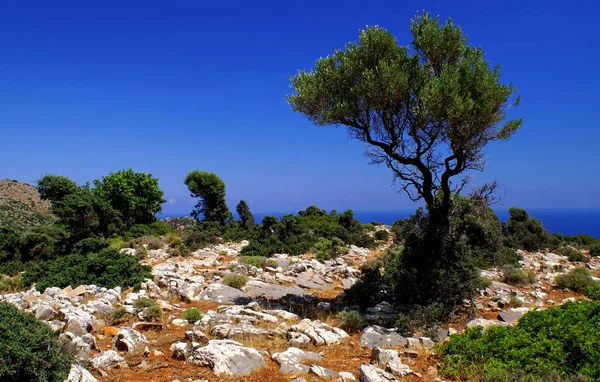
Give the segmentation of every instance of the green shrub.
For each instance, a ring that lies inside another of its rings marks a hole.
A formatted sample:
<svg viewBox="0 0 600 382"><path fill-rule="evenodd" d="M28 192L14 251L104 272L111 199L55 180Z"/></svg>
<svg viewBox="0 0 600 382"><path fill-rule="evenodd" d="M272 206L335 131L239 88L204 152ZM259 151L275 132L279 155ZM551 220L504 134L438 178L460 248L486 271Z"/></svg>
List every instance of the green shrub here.
<svg viewBox="0 0 600 382"><path fill-rule="evenodd" d="M488 278L484 277L480 277L480 284L479 289L485 289L491 287L492 283L492 282L493 281Z"/></svg>
<svg viewBox="0 0 600 382"><path fill-rule="evenodd" d="M600 244L597 244L590 246L589 251L590 256L594 256L595 257L600 256Z"/></svg>
<svg viewBox="0 0 600 382"><path fill-rule="evenodd" d="M532 284L537 282L537 277L535 273L533 272L529 271L525 274L527 274L529 284Z"/></svg>
<svg viewBox="0 0 600 382"><path fill-rule="evenodd" d="M510 306L513 307L519 307L523 306L523 302L519 297L512 295L510 297Z"/></svg>
<svg viewBox="0 0 600 382"><path fill-rule="evenodd" d="M83 255L75 253L60 257L54 260L39 262L22 274L23 285L30 286L36 282L37 289L41 291L54 286L63 288L69 285L93 284L102 287L112 288L118 286L125 288L137 286L147 279L153 279L150 266L140 264L134 256L122 254L111 248L107 248L98 253L92 253Z"/></svg>
<svg viewBox="0 0 600 382"><path fill-rule="evenodd" d="M485 376L500 372L511 373L521 371L525 374L521 380L529 380L524 377L542 378L556 372L563 378L579 374L597 381L600 377L600 368L598 364L600 357L600 349L597 345L600 341L600 302L577 301L568 303L541 311L531 311L520 319L517 325L504 327L496 326L483 331L479 327L466 330L464 334L451 335L450 341L437 348L442 360L441 374L443 377L463 380L479 379Z"/></svg>
<svg viewBox="0 0 600 382"><path fill-rule="evenodd" d="M404 336L411 336L419 331L424 332L428 332L434 329L437 325L446 320L451 311L444 303L432 303L428 305L420 305L404 306L402 310L398 315L395 325L399 333Z"/></svg>
<svg viewBox="0 0 600 382"><path fill-rule="evenodd" d="M21 235L19 242L19 251L21 255L21 260L26 261L31 260L36 261L52 259L65 254L67 245L68 233L57 226L42 226L32 228Z"/></svg>
<svg viewBox="0 0 600 382"><path fill-rule="evenodd" d="M363 225L363 229L368 232L376 231L375 230L375 226L373 224L369 223Z"/></svg>
<svg viewBox="0 0 600 382"><path fill-rule="evenodd" d="M355 310L349 311L343 311L339 313L337 317L339 321L339 326L343 329L350 334L360 332L368 323L366 319L362 315L359 311Z"/></svg>
<svg viewBox="0 0 600 382"><path fill-rule="evenodd" d="M574 262L583 262L586 260L585 255L578 250L569 246L563 246L553 251L554 253L568 257L569 261Z"/></svg>
<svg viewBox="0 0 600 382"><path fill-rule="evenodd" d="M152 306L150 306L145 308L143 311L144 320L149 321L155 321L162 317L162 310L156 305Z"/></svg>
<svg viewBox="0 0 600 382"><path fill-rule="evenodd" d="M166 239L168 245L172 248L176 248L180 245L182 244L182 239L181 235L175 232L171 232L167 234Z"/></svg>
<svg viewBox="0 0 600 382"><path fill-rule="evenodd" d="M383 241L387 241L389 238L389 232L385 230L379 230L375 232L374 237L376 240Z"/></svg>
<svg viewBox="0 0 600 382"><path fill-rule="evenodd" d="M321 238L314 245L313 251L316 253L316 259L321 261L336 258L344 254L348 253L349 249L343 246L344 242L342 240L336 237L335 237L330 240L325 238Z"/></svg>
<svg viewBox="0 0 600 382"><path fill-rule="evenodd" d="M141 297L137 299L133 302L133 307L137 309L142 309L150 307L157 306L156 302L150 298L148 297Z"/></svg>
<svg viewBox="0 0 600 382"><path fill-rule="evenodd" d="M201 311L197 308L193 307L193 308L186 309L183 313L183 318L186 320L191 324L193 324L201 319L203 315Z"/></svg>
<svg viewBox="0 0 600 382"><path fill-rule="evenodd" d="M40 381L61 382L65 380L69 372L73 359L62 350L63 346L58 337L58 333L53 332L48 326L36 319L32 314L19 311L16 307L7 303L0 303L0 380L9 382L26 381Z"/></svg>
<svg viewBox="0 0 600 382"><path fill-rule="evenodd" d="M75 244L73 248L73 252L82 254L93 253L98 253L104 249L109 247L110 243L104 239L94 238L87 238L82 240L81 240Z"/></svg>
<svg viewBox="0 0 600 382"><path fill-rule="evenodd" d="M114 322L118 322L128 315L129 315L128 311L123 307L121 306L114 310L112 314L112 319Z"/></svg>
<svg viewBox="0 0 600 382"><path fill-rule="evenodd" d="M523 209L517 208L509 208L510 217L506 223L502 223L502 229L505 235L504 244L509 247L515 249L523 249L527 251L533 251L548 247L552 248L559 244L558 238L550 234L544 227L542 223L538 220L529 216L527 212Z"/></svg>
<svg viewBox="0 0 600 382"><path fill-rule="evenodd" d="M202 229L200 226L196 226L193 228L185 231L182 238L184 245L192 251L204 248L209 245L219 243L219 235L212 231Z"/></svg>
<svg viewBox="0 0 600 382"><path fill-rule="evenodd" d="M268 258L261 256L241 256L238 258L241 262L241 263L256 267L257 268L262 268L266 265Z"/></svg>
<svg viewBox="0 0 600 382"><path fill-rule="evenodd" d="M529 284L530 280L528 275L521 268L517 268L511 265L506 265L502 268L503 274L503 282L511 285L524 286Z"/></svg>
<svg viewBox="0 0 600 382"><path fill-rule="evenodd" d="M240 274L229 273L223 277L222 284L235 288L239 289L243 287L247 282L248 280L247 276Z"/></svg>
<svg viewBox="0 0 600 382"><path fill-rule="evenodd" d="M133 241L127 240L126 240L120 236L108 239L109 247L114 249L118 251L125 248L133 248L134 244Z"/></svg>
<svg viewBox="0 0 600 382"><path fill-rule="evenodd" d="M401 243L405 240L406 228L405 226L407 222L407 220L403 219L399 219L392 224L391 229L394 239L394 243L400 244Z"/></svg>
<svg viewBox="0 0 600 382"><path fill-rule="evenodd" d="M19 291L24 289L24 286L19 276L13 277L4 276L0 273L0 292L4 293L11 292Z"/></svg>
<svg viewBox="0 0 600 382"><path fill-rule="evenodd" d="M586 290L586 296L593 300L597 301L600 300L600 285L591 285L593 286L589 286Z"/></svg>
<svg viewBox="0 0 600 382"><path fill-rule="evenodd" d="M559 275L555 277L555 281L558 288L563 289L569 289L575 292L584 293L588 287L598 285L592 278L589 271L585 268L573 268L568 274L564 275Z"/></svg>

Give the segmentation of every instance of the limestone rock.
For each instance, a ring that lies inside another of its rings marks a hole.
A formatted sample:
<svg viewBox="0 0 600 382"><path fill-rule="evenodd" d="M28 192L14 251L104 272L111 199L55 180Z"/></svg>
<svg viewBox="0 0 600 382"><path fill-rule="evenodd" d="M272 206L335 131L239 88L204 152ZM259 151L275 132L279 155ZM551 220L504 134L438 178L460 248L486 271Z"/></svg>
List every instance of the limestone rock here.
<svg viewBox="0 0 600 382"><path fill-rule="evenodd" d="M104 369L121 368L128 367L123 357L120 356L116 351L112 350L107 350L109 351L104 351L94 356L91 360L92 365L96 368Z"/></svg>
<svg viewBox="0 0 600 382"><path fill-rule="evenodd" d="M332 327L320 321L316 320L304 319L297 324L290 326L289 331L302 333L309 337L314 345L332 345L339 344L346 340L349 336L345 331L339 328Z"/></svg>
<svg viewBox="0 0 600 382"><path fill-rule="evenodd" d="M408 342L407 340L395 331L378 326L373 325L366 328L365 329L359 340L359 344L364 347L399 347L406 346Z"/></svg>
<svg viewBox="0 0 600 382"><path fill-rule="evenodd" d="M359 380L362 382L388 382L397 381L393 375L373 365L363 363L359 367Z"/></svg>
<svg viewBox="0 0 600 382"><path fill-rule="evenodd" d="M195 349L188 359L188 362L204 366L208 366L213 372L219 376L223 376L227 375L234 376L244 376L249 374L255 369L266 365L261 355L257 350L246 347L236 341L226 340L210 340L207 346Z"/></svg>
<svg viewBox="0 0 600 382"><path fill-rule="evenodd" d="M141 333L129 327L123 327L118 329L119 330L117 335L114 340L113 346L117 349L121 351L125 351L131 353L139 351L145 347L148 343L147 338Z"/></svg>
<svg viewBox="0 0 600 382"><path fill-rule="evenodd" d="M210 285L198 295L201 300L214 302L218 303L241 304L245 304L251 301L251 297L246 293L239 290L240 289L233 288L223 284L217 284L215 283Z"/></svg>
<svg viewBox="0 0 600 382"><path fill-rule="evenodd" d="M97 380L89 371L77 364L72 364L69 374L67 378L64 382L97 382Z"/></svg>

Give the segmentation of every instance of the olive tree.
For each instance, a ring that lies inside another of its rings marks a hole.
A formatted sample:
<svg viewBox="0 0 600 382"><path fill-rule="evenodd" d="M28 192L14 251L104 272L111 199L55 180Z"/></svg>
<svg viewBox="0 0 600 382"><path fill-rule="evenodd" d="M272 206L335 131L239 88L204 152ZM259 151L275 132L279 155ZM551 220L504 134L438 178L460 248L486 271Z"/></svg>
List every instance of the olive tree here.
<svg viewBox="0 0 600 382"><path fill-rule="evenodd" d="M423 12L411 21L412 40L408 46L400 46L391 33L379 27L368 27L360 33L358 42L348 44L327 57L319 59L312 70L300 72L291 78L294 93L286 97L293 110L302 114L318 126L344 126L351 137L364 143L367 155L373 163L387 165L403 191L414 201L423 201L428 212L426 233L418 252L415 268L421 278L432 276L425 271L432 269L443 269L447 264L441 259L448 254L439 249L445 245L450 228L449 218L453 194L459 194L468 182L468 173L472 170L483 170L485 163L484 149L490 142L507 140L521 127L522 119L507 119L508 107L519 105L514 85L501 82L499 66L492 67L486 60L482 49L469 44L461 29L450 20L441 25L439 18Z"/></svg>

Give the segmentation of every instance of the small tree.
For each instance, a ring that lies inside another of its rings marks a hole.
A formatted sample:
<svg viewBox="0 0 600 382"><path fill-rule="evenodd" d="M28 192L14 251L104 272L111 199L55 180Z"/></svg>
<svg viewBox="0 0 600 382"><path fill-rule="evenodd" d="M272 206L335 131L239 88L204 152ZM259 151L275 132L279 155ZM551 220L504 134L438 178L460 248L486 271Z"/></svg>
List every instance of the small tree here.
<svg viewBox="0 0 600 382"><path fill-rule="evenodd" d="M248 228L254 225L255 223L254 217L249 208L245 200L240 200L240 201L236 207L236 211L238 214L240 218L242 227L244 228Z"/></svg>
<svg viewBox="0 0 600 382"><path fill-rule="evenodd" d="M193 170L186 175L184 182L187 186L192 196L200 199L190 215L199 221L214 222L224 225L232 220L232 215L228 208L225 198L226 193L224 181L214 173L205 171Z"/></svg>
<svg viewBox="0 0 600 382"><path fill-rule="evenodd" d="M149 174L141 172L134 172L131 168L115 172L94 181L95 188L92 191L95 196L102 200L106 201L112 208L120 213L126 229L137 224L149 224L155 222L157 217L154 215L162 210L161 204L165 202L163 198L164 193L159 189L158 179Z"/></svg>

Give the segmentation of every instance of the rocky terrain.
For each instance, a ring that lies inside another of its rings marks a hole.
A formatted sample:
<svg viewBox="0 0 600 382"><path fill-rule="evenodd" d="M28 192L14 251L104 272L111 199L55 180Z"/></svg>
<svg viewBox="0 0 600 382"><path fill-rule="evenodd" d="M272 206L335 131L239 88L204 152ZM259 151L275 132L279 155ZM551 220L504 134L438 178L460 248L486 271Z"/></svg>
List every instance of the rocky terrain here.
<svg viewBox="0 0 600 382"><path fill-rule="evenodd" d="M408 338L382 326L393 322L394 313L386 302L370 308L366 318L370 324L358 333L349 333L342 329L333 311L344 309L341 297L359 278L359 265L386 249L386 244L373 251L352 246L349 253L335 260L320 262L307 255L300 257L278 255L263 269L241 263L236 256L247 242L218 245L196 251L189 257L171 257L166 248L149 250L144 262L152 266L154 278L143 283L139 291L100 288L92 285L75 285L64 289L52 288L0 295L0 299L34 314L67 339L79 363L72 367L68 381L213 381L234 380L257 381L312 381L323 380L379 382L384 381L438 380L434 342L472 326L511 325L530 309L542 309L579 296L571 292L554 288L554 277L580 265L568 261L567 257L549 253L523 253L522 269L535 273L537 281L522 288L502 283L502 272L493 268L481 274L492 281L490 286L482 291L473 306L475 317L458 317L450 324L440 328L434 337L424 337L421 332ZM239 289L223 284L223 280L231 273L247 275L247 282ZM193 307L200 309L204 315L192 323L183 318L184 311ZM161 313L157 316L139 303L148 297L156 302ZM596 277L600 267L599 258L592 258L586 265ZM135 255L135 249L127 248L123 252ZM121 317L114 319L116 309Z"/></svg>
<svg viewBox="0 0 600 382"><path fill-rule="evenodd" d="M0 227L11 227L20 231L26 228L51 223L53 218L50 212L50 202L41 200L37 189L31 185L13 180L4 179L0 181Z"/></svg>

